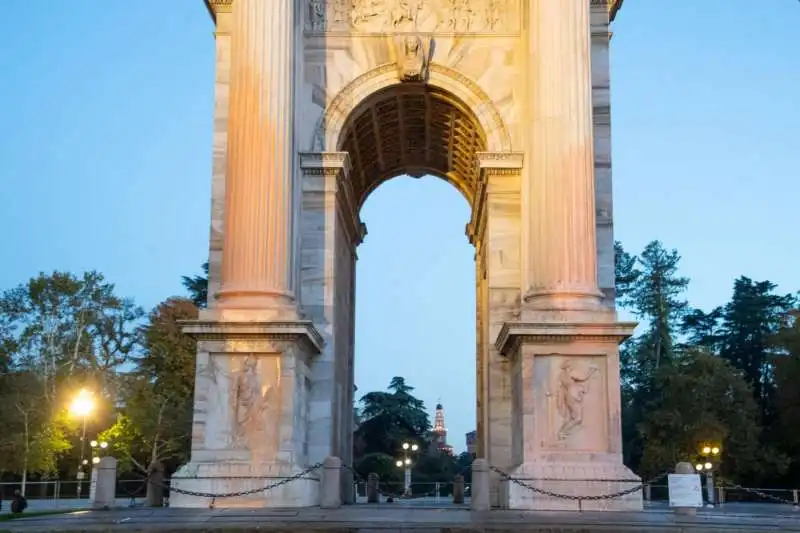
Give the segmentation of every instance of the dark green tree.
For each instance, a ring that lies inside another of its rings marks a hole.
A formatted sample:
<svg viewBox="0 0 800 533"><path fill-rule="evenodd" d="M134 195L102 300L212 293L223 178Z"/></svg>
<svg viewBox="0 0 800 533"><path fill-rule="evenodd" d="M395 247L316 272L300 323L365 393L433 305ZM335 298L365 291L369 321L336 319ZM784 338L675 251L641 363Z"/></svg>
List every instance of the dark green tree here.
<svg viewBox="0 0 800 533"><path fill-rule="evenodd" d="M723 477L736 480L752 479L765 471L764 465L771 462L772 471L780 465L775 455L761 448L759 442L758 410L748 385L734 368L718 357L701 351L690 351L670 365L661 367L654 376L653 392L645 408L647 415L638 424L641 440L644 444L640 472L647 477L672 469L678 461L695 461L701 442L720 442L724 452L721 467Z"/></svg>
<svg viewBox="0 0 800 533"><path fill-rule="evenodd" d="M208 301L209 269L209 262L207 261L200 265L204 275L188 276L182 276L182 283L189 294L191 300L197 308L206 308Z"/></svg>
<svg viewBox="0 0 800 533"><path fill-rule="evenodd" d="M724 336L722 329L723 308L717 307L710 312L706 313L698 309L690 309L683 318L681 326L681 331L686 337L685 347L698 347L703 349L710 353L719 353Z"/></svg>
<svg viewBox="0 0 800 533"><path fill-rule="evenodd" d="M775 339L775 345L782 352L775 362L775 405L776 413L773 431L770 435L781 451L791 458L791 464L784 485L790 487L800 486L800 432L796 429L800 427L800 369L800 310L795 310L787 315L785 322Z"/></svg>
<svg viewBox="0 0 800 533"><path fill-rule="evenodd" d="M639 340L636 352L640 373L643 378L651 374L663 364L669 364L674 357L674 337L681 320L689 307L684 295L689 283L689 279L678 275L680 257L677 250L666 250L659 241L653 241L647 245L638 259L641 269L641 273L631 287L629 294L631 308L638 318L646 322L647 328Z"/></svg>
<svg viewBox="0 0 800 533"><path fill-rule="evenodd" d="M722 337L720 354L736 368L742 371L746 380L751 386L764 423L769 424L773 421L775 388L774 379L774 363L779 351L773 342L785 321L788 311L797 303L793 295L783 295L775 294L776 285L769 281L756 282L749 278L742 276L735 281L731 301L725 305L722 315Z"/></svg>
<svg viewBox="0 0 800 533"><path fill-rule="evenodd" d="M615 281L616 299L619 306L626 307L631 304L629 297L636 283L641 275L641 271L637 267L637 257L625 251L621 242L615 241L614 245L615 259Z"/></svg>
<svg viewBox="0 0 800 533"><path fill-rule="evenodd" d="M356 431L355 440L361 445L356 451L357 456L373 453L383 453L391 456L397 453L403 441L412 440L421 443L426 439L431 428L430 420L423 401L412 395L413 387L407 385L403 377L394 377L390 383L388 392L380 391L370 392L362 396L361 423Z"/></svg>

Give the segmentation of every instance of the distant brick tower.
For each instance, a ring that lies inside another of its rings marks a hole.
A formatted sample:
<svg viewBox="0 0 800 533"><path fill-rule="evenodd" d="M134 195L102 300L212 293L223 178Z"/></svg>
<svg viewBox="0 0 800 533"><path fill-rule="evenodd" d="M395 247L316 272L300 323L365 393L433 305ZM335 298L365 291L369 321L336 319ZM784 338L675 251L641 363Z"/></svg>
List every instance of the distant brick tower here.
<svg viewBox="0 0 800 533"><path fill-rule="evenodd" d="M447 444L447 430L445 424L443 407L441 403L437 403L433 430L432 431L432 447L438 450L449 454L453 454L453 448Z"/></svg>

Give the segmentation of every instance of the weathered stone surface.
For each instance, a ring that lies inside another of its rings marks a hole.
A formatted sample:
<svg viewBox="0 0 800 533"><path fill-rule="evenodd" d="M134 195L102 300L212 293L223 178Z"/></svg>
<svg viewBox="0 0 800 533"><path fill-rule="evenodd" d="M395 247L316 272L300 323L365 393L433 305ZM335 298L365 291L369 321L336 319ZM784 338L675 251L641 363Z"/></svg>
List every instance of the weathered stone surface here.
<svg viewBox="0 0 800 533"><path fill-rule="evenodd" d="M569 0L564 4L541 0L417 0L413 1L275 0L268 9L258 0L213 0L210 5L217 25L217 65L209 268L209 308L200 315L206 323L262 324L306 320L319 338L312 348L252 334L245 339L222 335L200 341L191 463L180 472L214 481L180 480L195 487L231 487L230 476L291 475L332 455L352 466L355 291L357 248L367 231L359 216L361 205L380 184L400 174L433 174L457 187L473 208L466 232L476 251L476 364L478 455L507 472L531 470L551 463L578 464L604 453L608 472L620 468L617 346L608 342L587 352L576 338L554 344L529 338L524 349L506 349L496 342L507 324L571 322L579 328L615 324L608 39L609 11L616 12L619 2ZM554 359L594 357L598 370L587 385L592 411L554 443L552 429L548 446L566 445L571 455L540 450L529 424L531 417L559 427L568 423L563 412L552 414L539 381L521 370L556 372L543 362L542 345ZM490 503L495 506L542 507L517 496L496 473L490 473ZM310 484L306 497L254 498L244 505L318 504ZM350 470L341 471L342 499L352 499Z"/></svg>

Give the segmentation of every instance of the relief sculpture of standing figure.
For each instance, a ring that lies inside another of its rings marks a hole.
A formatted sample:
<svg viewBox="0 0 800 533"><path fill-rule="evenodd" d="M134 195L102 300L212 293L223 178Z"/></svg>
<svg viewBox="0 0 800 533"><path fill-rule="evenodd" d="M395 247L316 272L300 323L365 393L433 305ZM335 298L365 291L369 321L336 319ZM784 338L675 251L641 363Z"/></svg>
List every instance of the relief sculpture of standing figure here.
<svg viewBox="0 0 800 533"><path fill-rule="evenodd" d="M260 379L258 374L257 359L249 355L244 361L242 370L236 378L235 393L235 440L240 446L250 447L253 443L253 437L261 424L261 416L264 412L265 407L264 398L262 394Z"/></svg>
<svg viewBox="0 0 800 533"><path fill-rule="evenodd" d="M586 373L579 373L571 360L567 359L562 363L558 378L557 409L559 414L564 421L559 429L558 440L565 440L575 428L581 425L583 421L583 401L589 387L589 381L599 370L598 366L591 365Z"/></svg>

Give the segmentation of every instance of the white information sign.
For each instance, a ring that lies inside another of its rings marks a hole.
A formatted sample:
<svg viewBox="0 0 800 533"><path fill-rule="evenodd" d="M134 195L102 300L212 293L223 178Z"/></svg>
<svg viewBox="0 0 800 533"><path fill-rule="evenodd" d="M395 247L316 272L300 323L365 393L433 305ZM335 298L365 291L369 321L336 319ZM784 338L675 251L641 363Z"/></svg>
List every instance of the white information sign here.
<svg viewBox="0 0 800 533"><path fill-rule="evenodd" d="M703 507L703 501L700 476L696 474L669 474L668 479L669 503L670 507Z"/></svg>

